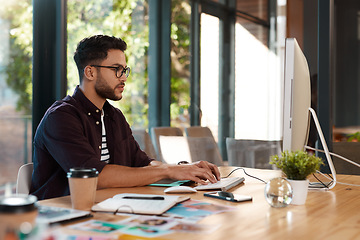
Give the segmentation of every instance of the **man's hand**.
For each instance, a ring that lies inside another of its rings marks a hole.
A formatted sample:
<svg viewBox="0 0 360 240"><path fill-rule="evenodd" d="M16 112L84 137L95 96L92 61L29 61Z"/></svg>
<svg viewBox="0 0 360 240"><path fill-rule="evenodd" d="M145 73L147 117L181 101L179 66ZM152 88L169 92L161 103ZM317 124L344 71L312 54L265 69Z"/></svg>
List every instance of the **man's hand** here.
<svg viewBox="0 0 360 240"><path fill-rule="evenodd" d="M206 161L199 161L190 164L174 165L176 166L170 165L168 165L169 171L169 178L172 178L180 180L191 180L201 184L206 184L206 180L208 180L212 183L214 183L220 180L220 173L217 166L213 164Z"/></svg>
<svg viewBox="0 0 360 240"><path fill-rule="evenodd" d="M220 173L218 167L214 164L210 163L206 161L198 161L193 163L191 163L201 168L205 168L211 171L214 176L216 177L216 181L215 182L219 181L220 179Z"/></svg>
<svg viewBox="0 0 360 240"><path fill-rule="evenodd" d="M207 184L206 180L208 180L212 183L216 183L220 178L220 174L217 166L206 161L200 161L189 164L175 165L167 164L157 161L152 161L149 166L141 167L129 167L112 164L107 164L100 173L98 179L98 189L113 187L131 187L147 185L166 178L181 180L190 180L202 184Z"/></svg>

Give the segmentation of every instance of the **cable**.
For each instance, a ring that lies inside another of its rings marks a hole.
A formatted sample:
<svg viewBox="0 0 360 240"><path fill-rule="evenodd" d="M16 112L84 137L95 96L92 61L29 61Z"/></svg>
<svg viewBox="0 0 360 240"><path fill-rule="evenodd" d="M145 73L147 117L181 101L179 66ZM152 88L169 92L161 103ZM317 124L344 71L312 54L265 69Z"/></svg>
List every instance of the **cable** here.
<svg viewBox="0 0 360 240"><path fill-rule="evenodd" d="M329 151L329 154L336 157L348 162L358 167L360 167L360 164L357 163L342 156L335 153L333 153ZM308 146L305 146L305 148L310 150L317 151L324 153L325 153L325 151ZM336 179L336 183L343 184L343 185L356 186L360 186L360 185L347 183L342 182L338 182ZM332 181L333 181L332 177L328 174L328 176L327 176L319 171L316 171L320 174L326 178ZM322 183L321 180L320 182Z"/></svg>
<svg viewBox="0 0 360 240"><path fill-rule="evenodd" d="M332 180L333 181L334 180L332 176L328 173L326 173L328 179ZM322 175L326 175L325 174L318 170L316 170L316 173L318 173ZM315 178L317 177L313 174Z"/></svg>
<svg viewBox="0 0 360 240"><path fill-rule="evenodd" d="M357 163L342 156L331 152L329 152L330 154L331 155L341 159L350 163L358 167L360 167L360 164ZM326 152L324 151L319 149L313 148L309 146L305 146L305 148L310 150L317 151L324 153Z"/></svg>
<svg viewBox="0 0 360 240"><path fill-rule="evenodd" d="M228 178L231 174L238 170L243 170L245 174L246 175L253 178L258 180L266 184L267 182L257 177L251 175L246 172L244 168L239 167L239 168L234 169L225 177L223 178ZM319 171L316 172L318 173L326 178L331 181L329 184L327 184L323 182L319 179L313 174L313 175L320 183L324 185L324 187L328 187L331 183L333 180L334 179L330 176L327 176L323 173ZM353 186L360 187L360 185L355 184L347 183L336 181L339 184Z"/></svg>
<svg viewBox="0 0 360 240"><path fill-rule="evenodd" d="M227 178L234 172L241 169L242 170L244 171L245 175L249 176L250 177L254 178L266 184L266 183L268 183L263 180L257 177L251 175L246 172L244 168L239 167L239 168L234 169L225 177L223 178Z"/></svg>
<svg viewBox="0 0 360 240"><path fill-rule="evenodd" d="M351 186L355 186L360 187L360 185L356 184L346 183L337 181L338 184L347 185ZM321 172L319 171L317 171L317 172L326 178L330 180L332 180L332 179Z"/></svg>
<svg viewBox="0 0 360 240"><path fill-rule="evenodd" d="M326 188L330 188L328 187L334 182L332 181L327 184L323 182L314 174L313 173L313 177L315 177L318 181L319 182ZM311 182L310 185L312 184Z"/></svg>
<svg viewBox="0 0 360 240"><path fill-rule="evenodd" d="M320 180L314 173L313 175L324 187L328 187L325 183Z"/></svg>
<svg viewBox="0 0 360 240"><path fill-rule="evenodd" d="M315 110L310 107L308 109L310 112L315 124L318 134L319 138L320 136L320 141L324 150L324 153L326 157L328 164L329 167L334 179L331 184L328 188L331 189L336 185L336 173L335 168L333 164L327 144L324 136L318 119L316 114ZM306 145L305 148L307 147Z"/></svg>

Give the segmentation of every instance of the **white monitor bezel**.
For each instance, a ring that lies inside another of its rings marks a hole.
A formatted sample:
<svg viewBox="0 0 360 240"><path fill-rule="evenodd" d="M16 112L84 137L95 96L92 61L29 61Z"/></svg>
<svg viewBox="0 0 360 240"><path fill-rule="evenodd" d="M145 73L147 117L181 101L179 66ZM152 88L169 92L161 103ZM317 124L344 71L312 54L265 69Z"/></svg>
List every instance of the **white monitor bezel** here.
<svg viewBox="0 0 360 240"><path fill-rule="evenodd" d="M295 38L287 38L285 46L284 90L283 107L283 151L289 150L287 151L306 150L310 124L310 117L312 116L314 120L317 132L319 136L333 179L326 187L330 189L334 187L336 183L336 172L324 137L315 111L311 107L311 88L310 75L307 61L302 51ZM310 186L317 188L323 186L312 183Z"/></svg>
<svg viewBox="0 0 360 240"><path fill-rule="evenodd" d="M311 105L311 95L310 76L307 61L302 51L295 38L287 38L285 45L285 68L284 66L285 74L284 78L283 119L283 151L290 150L288 151L303 150L307 144L310 122L309 109Z"/></svg>

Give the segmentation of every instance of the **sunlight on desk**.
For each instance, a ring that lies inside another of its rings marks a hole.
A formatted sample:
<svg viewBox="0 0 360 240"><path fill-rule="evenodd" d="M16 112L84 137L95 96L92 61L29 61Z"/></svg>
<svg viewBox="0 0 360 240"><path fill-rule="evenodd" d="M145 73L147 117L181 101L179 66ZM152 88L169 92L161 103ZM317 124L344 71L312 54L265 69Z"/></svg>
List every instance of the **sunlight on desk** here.
<svg viewBox="0 0 360 240"><path fill-rule="evenodd" d="M217 199L203 197L204 190L191 194L182 194L189 197L193 200L234 208L236 210L210 215L196 222L197 225L206 226L218 226L213 232L201 234L201 238L216 239L333 239L341 236L341 239L357 239L360 226L360 215L356 212L357 204L360 200L360 187L337 184L331 191L309 191L306 204L300 206L290 205L284 208L272 208L266 201L264 195L264 183L245 175L242 170L235 171L231 176L245 177L244 183L231 189L233 193L253 196L253 202L234 203ZM97 190L96 202L100 202L117 194L122 193L163 194L164 187L157 187L148 186L132 188L114 188ZM246 168L247 173L267 181L275 177L281 176L281 172L277 170L265 170ZM93 212L93 220L104 221L115 223L128 219L129 215L117 215ZM199 234L181 231L167 234L160 236L161 239L176 239L199 240ZM70 197L64 197L40 201L40 204L54 206L71 207ZM360 184L360 176L338 175L338 181L356 184ZM69 233L69 227L75 224L85 222L80 220L62 225L60 230ZM223 177L229 174L235 167L219 167ZM77 231L78 235L85 232Z"/></svg>

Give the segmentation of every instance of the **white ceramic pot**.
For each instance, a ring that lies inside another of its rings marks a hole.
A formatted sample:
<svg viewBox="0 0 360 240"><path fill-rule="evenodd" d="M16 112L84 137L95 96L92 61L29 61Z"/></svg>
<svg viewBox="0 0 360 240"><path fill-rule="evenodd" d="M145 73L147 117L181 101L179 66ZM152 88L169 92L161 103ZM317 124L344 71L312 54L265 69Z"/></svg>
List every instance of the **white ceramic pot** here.
<svg viewBox="0 0 360 240"><path fill-rule="evenodd" d="M287 179L289 182L293 190L293 198L291 202L291 204L296 205L303 205L305 204L308 192L308 190L309 180L291 180Z"/></svg>

